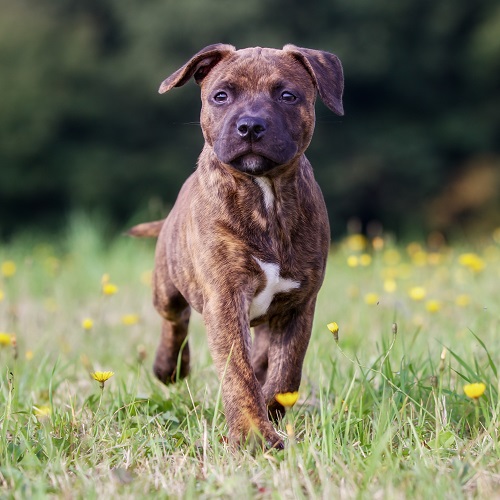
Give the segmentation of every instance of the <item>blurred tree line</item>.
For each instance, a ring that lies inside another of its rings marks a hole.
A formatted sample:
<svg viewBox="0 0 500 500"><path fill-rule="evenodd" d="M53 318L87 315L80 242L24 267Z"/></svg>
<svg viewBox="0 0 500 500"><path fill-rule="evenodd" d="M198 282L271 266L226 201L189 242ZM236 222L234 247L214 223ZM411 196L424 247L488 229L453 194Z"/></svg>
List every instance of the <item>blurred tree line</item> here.
<svg viewBox="0 0 500 500"><path fill-rule="evenodd" d="M300 2L289 0L255 0L247 3L222 0L0 0L0 237L27 228L56 229L71 212L83 209L104 215L117 229L133 221L161 216L173 202L182 183L192 171L203 142L199 126L199 93L195 83L161 97L156 93L160 82L203 46L221 41L240 48L254 45L280 47L287 43L335 52L344 63L346 116L339 118L318 103L316 133L308 154L325 195L335 236L343 233L347 219L355 216L365 225L377 220L390 230L406 234L414 228L448 230L454 227L472 225L479 227L500 223L498 192L500 185L500 4L495 0L351 0Z"/></svg>

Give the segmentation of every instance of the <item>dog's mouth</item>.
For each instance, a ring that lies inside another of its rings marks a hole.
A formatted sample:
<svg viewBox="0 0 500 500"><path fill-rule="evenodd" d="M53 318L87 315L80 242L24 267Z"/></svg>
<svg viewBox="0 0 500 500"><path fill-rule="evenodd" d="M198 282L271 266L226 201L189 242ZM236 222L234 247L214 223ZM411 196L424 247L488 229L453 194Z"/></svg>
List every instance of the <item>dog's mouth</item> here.
<svg viewBox="0 0 500 500"><path fill-rule="evenodd" d="M279 164L264 156L252 152L241 155L228 162L232 167L242 172L254 175L262 175L276 167Z"/></svg>

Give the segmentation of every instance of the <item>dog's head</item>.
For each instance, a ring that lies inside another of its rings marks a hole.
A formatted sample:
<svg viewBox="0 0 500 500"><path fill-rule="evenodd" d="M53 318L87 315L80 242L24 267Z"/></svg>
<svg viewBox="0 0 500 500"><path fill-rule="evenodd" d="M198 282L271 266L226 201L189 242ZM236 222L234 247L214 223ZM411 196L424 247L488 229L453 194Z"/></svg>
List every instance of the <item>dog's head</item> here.
<svg viewBox="0 0 500 500"><path fill-rule="evenodd" d="M311 141L315 120L314 106L317 92L331 111L343 116L342 96L343 88L343 75L341 63L335 55L325 52L287 45L281 50L260 47L237 50L232 45L216 44L207 47L196 54L182 67L165 80L160 87L159 93L184 85L192 76L201 87L202 101L201 123L205 140L222 163L250 175L264 175L281 166L292 164L306 149Z"/></svg>

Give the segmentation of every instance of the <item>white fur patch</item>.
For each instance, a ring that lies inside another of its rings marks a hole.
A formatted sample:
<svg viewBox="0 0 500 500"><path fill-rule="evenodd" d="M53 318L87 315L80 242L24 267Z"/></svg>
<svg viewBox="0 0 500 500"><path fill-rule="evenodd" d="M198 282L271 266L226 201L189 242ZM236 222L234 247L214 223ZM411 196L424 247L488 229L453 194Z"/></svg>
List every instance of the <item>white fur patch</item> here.
<svg viewBox="0 0 500 500"><path fill-rule="evenodd" d="M266 284L263 290L253 298L250 308L250 320L263 316L267 311L276 293L287 292L300 286L299 282L289 279L282 278L280 275L280 267L278 264L262 262L254 256L255 261L259 264L266 277Z"/></svg>
<svg viewBox="0 0 500 500"><path fill-rule="evenodd" d="M260 188L262 192L265 206L268 211L273 207L274 203L274 195L271 184L270 180L266 177L255 177L254 179L257 184Z"/></svg>

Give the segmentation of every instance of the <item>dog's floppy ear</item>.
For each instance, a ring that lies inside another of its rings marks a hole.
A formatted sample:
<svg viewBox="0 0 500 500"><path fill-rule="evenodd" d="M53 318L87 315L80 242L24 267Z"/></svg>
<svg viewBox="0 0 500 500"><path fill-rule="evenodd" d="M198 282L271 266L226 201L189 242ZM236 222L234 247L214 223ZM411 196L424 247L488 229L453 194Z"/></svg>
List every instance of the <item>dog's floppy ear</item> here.
<svg viewBox="0 0 500 500"><path fill-rule="evenodd" d="M323 51L308 49L288 44L284 46L283 50L292 53L306 68L310 73L316 85L321 98L328 108L340 116L344 114L342 99L344 82L342 66L340 60L333 54Z"/></svg>
<svg viewBox="0 0 500 500"><path fill-rule="evenodd" d="M179 87L185 84L193 76L198 85L214 66L225 56L235 51L235 46L220 43L207 46L192 57L188 62L162 82L158 92L162 94L170 90L174 87Z"/></svg>

